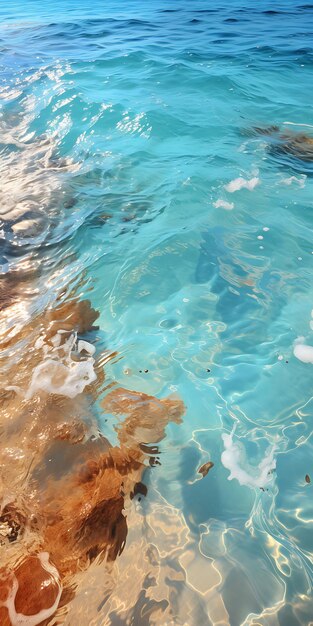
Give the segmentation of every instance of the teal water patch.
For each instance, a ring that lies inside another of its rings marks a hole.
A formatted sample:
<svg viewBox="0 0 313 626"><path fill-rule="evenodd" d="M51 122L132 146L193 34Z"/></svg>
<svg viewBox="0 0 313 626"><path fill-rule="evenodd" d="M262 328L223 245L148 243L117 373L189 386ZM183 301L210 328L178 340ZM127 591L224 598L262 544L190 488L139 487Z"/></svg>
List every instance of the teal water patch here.
<svg viewBox="0 0 313 626"><path fill-rule="evenodd" d="M43 7L35 0L25 3L15 0L1 8L1 168L4 179L1 264L4 276L26 265L37 272L42 289L31 297L35 312L52 300L60 287L85 281L81 291L101 313L98 346L118 351L119 357L106 365L107 381L161 397L171 393L181 396L187 408L182 425L169 425L158 465L145 475L149 496L140 506L141 517L169 525L168 511L175 511L185 530L169 537L164 549L171 556L177 549L184 582L177 596L188 605L187 626L212 624L289 626L309 624L312 614L312 487L304 477L312 475L312 432L311 365L294 356L295 340L313 346L312 310L312 222L313 162L309 138L313 138L312 79L312 7L308 4L283 1L276 4L233 1L227 4L198 2L109 3L57 2ZM182 612L173 601L171 623L161 616L150 622L137 619L136 624L184 624ZM115 442L115 422L96 407L103 434ZM215 465L204 479L197 470L208 459ZM40 165L49 161L43 177Z"/></svg>

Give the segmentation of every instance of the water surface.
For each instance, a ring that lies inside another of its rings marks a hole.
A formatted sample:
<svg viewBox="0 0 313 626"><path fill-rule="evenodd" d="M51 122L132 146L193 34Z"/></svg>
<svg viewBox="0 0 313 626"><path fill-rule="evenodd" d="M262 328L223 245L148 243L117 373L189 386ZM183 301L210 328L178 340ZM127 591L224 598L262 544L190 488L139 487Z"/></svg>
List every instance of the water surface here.
<svg viewBox="0 0 313 626"><path fill-rule="evenodd" d="M301 133L313 137L312 54L313 5L302 1L175 1L131 2L13 0L0 6L1 130L1 266L4 300L17 288L22 303L3 321L3 336L10 336L56 300L62 290L73 289L100 311L97 351L116 350L119 356L106 364L106 381L162 398L175 393L187 406L182 424L170 424L160 447L159 465L145 471L146 498L134 498L127 513L128 533L125 547L108 576L104 565L86 574L64 618L66 624L189 626L229 625L303 626L312 623L312 487L304 478L312 476L312 364L299 361L293 354L295 340L313 346L312 301L312 223L313 161L277 148L272 135L249 131L279 126L279 133ZM116 419L100 407L103 391L91 407L105 437L116 444ZM208 460L215 465L203 479L197 469ZM4 356L14 359L14 350L4 347Z"/></svg>

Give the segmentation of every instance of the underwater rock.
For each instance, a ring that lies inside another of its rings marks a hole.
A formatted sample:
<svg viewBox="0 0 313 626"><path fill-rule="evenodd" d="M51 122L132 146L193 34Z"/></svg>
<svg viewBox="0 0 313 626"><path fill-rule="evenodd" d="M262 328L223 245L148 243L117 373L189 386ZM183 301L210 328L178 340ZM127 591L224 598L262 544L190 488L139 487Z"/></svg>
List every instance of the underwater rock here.
<svg viewBox="0 0 313 626"><path fill-rule="evenodd" d="M251 136L265 136L269 138L268 149L272 155L288 155L307 163L313 163L313 137L305 133L300 133L288 130L280 130L278 126L272 125L274 126L262 127L255 127L245 133Z"/></svg>
<svg viewBox="0 0 313 626"><path fill-rule="evenodd" d="M6 572L0 569L0 617L2 626L18 626L23 625L32 626L36 626L42 623L53 615L58 607L62 591L58 573L55 567L51 564L47 553L42 553L32 556L27 556L14 570L11 575L6 576Z"/></svg>
<svg viewBox="0 0 313 626"><path fill-rule="evenodd" d="M205 477L213 466L214 466L214 463L210 461L209 461L204 464L198 469L198 473L202 474L203 477Z"/></svg>
<svg viewBox="0 0 313 626"><path fill-rule="evenodd" d="M16 383L0 404L4 434L0 448L0 480L2 491L2 509L0 517L0 538L9 548L3 556L0 574L0 626L37 625L45 623L62 605L62 611L74 594L76 577L96 559L113 562L124 549L128 530L125 508L135 494L146 495L147 489L141 477L148 466L157 464L158 444L165 436L165 428L170 421L180 423L184 408L182 401L174 396L162 399L131 390L108 386L102 405L103 409L119 418L118 431L119 445L113 447L99 431L91 409L94 390L84 368L89 365L94 373L97 368L93 345L83 339L77 340L77 333L89 331L98 315L87 301L72 300L45 312L23 335L23 351L20 355L20 361L8 370L5 386ZM77 379L84 378L78 390L68 382L68 369ZM107 361L101 356L101 368Z"/></svg>
<svg viewBox="0 0 313 626"><path fill-rule="evenodd" d="M26 525L26 518L23 514L18 511L14 505L7 504L1 512L0 519L0 536L6 537L10 543L16 541L19 536L23 533Z"/></svg>

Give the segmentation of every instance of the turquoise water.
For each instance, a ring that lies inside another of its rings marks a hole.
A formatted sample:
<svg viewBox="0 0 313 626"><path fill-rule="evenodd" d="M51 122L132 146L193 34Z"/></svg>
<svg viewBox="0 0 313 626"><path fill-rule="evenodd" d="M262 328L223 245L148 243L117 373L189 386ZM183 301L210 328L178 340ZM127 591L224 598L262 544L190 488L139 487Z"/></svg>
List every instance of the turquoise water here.
<svg viewBox="0 0 313 626"><path fill-rule="evenodd" d="M184 400L186 411L182 425L169 425L161 446L160 465L146 472L147 498L134 502L128 539L110 599L99 608L89 601L90 621L69 616L67 624L243 625L295 626L312 624L312 487L305 479L312 471L312 363L304 363L293 354L295 340L302 336L304 344L313 345L311 322L313 242L312 230L313 162L271 148L271 136L248 131L278 125L282 133L293 131L313 135L313 51L312 46L313 6L301 0L271 3L234 0L228 3L196 1L113 2L60 0L45 5L37 0L13 0L0 6L1 86L1 269L4 277L20 274L32 316L54 301L61 288L76 288L101 312L96 350L117 350L119 357L106 366L107 382L118 381L122 386L162 397L174 392ZM93 407L104 435L116 442L115 421L103 413L97 401ZM132 568L136 568L138 583L128 604L119 603ZM154 561L134 555L136 541L154 553ZM204 479L196 470L209 459L215 464ZM226 186L240 177L249 185L234 191ZM24 309L11 324L24 324ZM157 613L149 609L148 598L160 608Z"/></svg>

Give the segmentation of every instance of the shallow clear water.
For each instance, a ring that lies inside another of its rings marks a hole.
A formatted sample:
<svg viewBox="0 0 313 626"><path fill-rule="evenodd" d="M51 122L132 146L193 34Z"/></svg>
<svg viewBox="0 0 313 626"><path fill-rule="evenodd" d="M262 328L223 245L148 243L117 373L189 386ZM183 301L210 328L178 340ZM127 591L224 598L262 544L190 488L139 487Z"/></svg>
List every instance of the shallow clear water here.
<svg viewBox="0 0 313 626"><path fill-rule="evenodd" d="M67 618L66 624L140 624L206 626L210 624L292 626L312 624L312 487L305 479L312 471L312 364L299 361L293 353L295 339L304 337L303 343L313 345L311 317L313 245L312 228L313 162L270 147L271 136L248 131L276 125L282 130L313 134L313 53L312 46L313 6L303 0L271 3L234 0L228 3L197 1L114 2L59 0L44 5L38 0L13 0L0 6L1 86L1 152L2 204L1 265L3 278L20 273L27 303L8 324L13 328L51 303L62 288L74 287L101 312L96 349L117 350L119 357L106 365L106 379L161 398L174 391L187 405L182 425L170 424L161 446L160 465L146 472L147 498L132 501L127 542L108 596L97 577L78 593ZM103 413L98 402L93 406L104 436L116 442L115 419ZM255 182L236 191L224 187L239 178ZM208 460L215 464L203 479L197 469ZM43 176L40 165L42 156L53 159ZM265 459L264 475L258 466Z"/></svg>

